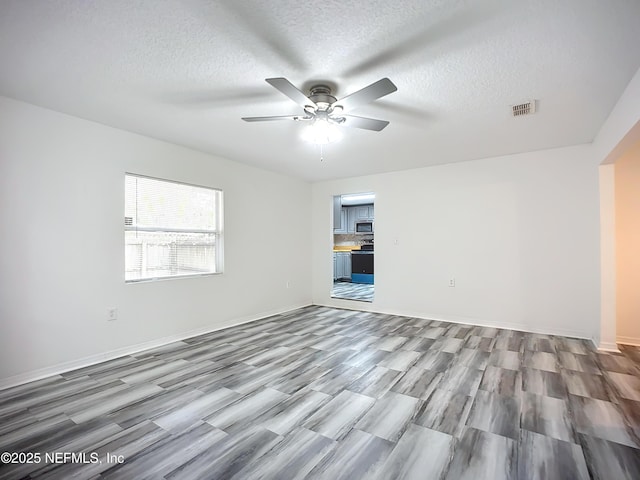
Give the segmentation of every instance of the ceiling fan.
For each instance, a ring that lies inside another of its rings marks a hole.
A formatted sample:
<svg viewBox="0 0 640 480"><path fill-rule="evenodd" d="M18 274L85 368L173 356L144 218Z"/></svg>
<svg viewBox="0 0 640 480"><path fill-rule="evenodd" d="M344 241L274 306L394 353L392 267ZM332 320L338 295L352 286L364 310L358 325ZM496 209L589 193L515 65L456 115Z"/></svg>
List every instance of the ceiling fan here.
<svg viewBox="0 0 640 480"><path fill-rule="evenodd" d="M346 113L362 105L373 101L396 91L397 87L386 77L339 100L331 94L331 88L323 84L313 85L308 96L301 91L285 78L279 77L265 79L268 83L302 107L304 111L303 115L268 116L262 117L243 117L243 121L252 122L286 120L309 122L317 130L327 131L337 125L376 131L380 131L388 125L388 121L350 115ZM313 143L327 143L331 141L326 134L314 137Z"/></svg>

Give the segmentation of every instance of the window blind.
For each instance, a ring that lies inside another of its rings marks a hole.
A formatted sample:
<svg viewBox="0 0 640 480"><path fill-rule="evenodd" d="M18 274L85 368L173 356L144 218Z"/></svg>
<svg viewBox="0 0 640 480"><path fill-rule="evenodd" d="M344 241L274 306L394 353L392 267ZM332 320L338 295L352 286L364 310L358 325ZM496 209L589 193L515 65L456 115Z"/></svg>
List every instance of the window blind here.
<svg viewBox="0 0 640 480"><path fill-rule="evenodd" d="M131 174L125 174L125 217L124 221L125 245L125 281L137 281L168 277L189 276L222 272L222 194L220 190Z"/></svg>

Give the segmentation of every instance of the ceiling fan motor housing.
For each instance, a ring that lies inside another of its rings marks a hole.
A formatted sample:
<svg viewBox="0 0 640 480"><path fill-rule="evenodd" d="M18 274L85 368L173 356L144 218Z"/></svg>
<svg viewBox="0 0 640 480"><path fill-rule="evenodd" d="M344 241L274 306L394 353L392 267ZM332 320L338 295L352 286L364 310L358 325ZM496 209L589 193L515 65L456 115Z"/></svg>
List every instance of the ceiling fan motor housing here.
<svg viewBox="0 0 640 480"><path fill-rule="evenodd" d="M326 111L338 100L331 93L330 87L323 85L317 85L310 88L310 92L309 99L314 102L318 106L317 111Z"/></svg>

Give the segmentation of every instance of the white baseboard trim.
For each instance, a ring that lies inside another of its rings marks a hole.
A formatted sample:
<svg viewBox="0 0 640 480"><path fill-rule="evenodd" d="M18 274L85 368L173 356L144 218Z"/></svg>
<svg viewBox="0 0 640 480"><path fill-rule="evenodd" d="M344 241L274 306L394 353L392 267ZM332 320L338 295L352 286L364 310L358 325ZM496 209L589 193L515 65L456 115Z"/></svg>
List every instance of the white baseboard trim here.
<svg viewBox="0 0 640 480"><path fill-rule="evenodd" d="M635 346L640 346L640 338L635 337L619 336L616 339L618 343L626 345Z"/></svg>
<svg viewBox="0 0 640 480"><path fill-rule="evenodd" d="M600 342L598 346L594 340L594 343L599 351L607 352L620 353L620 351L618 348L616 343L610 342Z"/></svg>
<svg viewBox="0 0 640 480"><path fill-rule="evenodd" d="M271 316L281 314L311 305L309 304L301 304L233 319L228 324L213 326L207 326L174 335L168 336L90 356L23 373L0 380L0 390L9 388L61 374L69 371L94 365L102 362L137 353L178 341L243 324L248 323Z"/></svg>
<svg viewBox="0 0 640 480"><path fill-rule="evenodd" d="M459 324L519 331L530 333L561 336L593 341L591 336L582 332L578 332L566 329L554 328L537 328L522 324L505 322L492 322L485 319L472 318L472 317L433 315L422 312L417 312L380 308L371 303L346 300L342 300L342 302L336 302L332 299L327 303L318 303L314 302L315 305L352 310L358 310L384 314L395 315L454 323Z"/></svg>

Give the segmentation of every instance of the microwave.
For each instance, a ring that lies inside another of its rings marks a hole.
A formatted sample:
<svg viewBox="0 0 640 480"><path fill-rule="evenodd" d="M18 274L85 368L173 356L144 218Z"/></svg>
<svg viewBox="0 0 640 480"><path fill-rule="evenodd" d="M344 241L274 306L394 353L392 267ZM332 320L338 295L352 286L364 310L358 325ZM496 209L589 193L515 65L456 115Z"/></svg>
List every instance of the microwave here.
<svg viewBox="0 0 640 480"><path fill-rule="evenodd" d="M362 222L356 222L355 225L355 233L373 233L373 222L371 221L364 221Z"/></svg>

